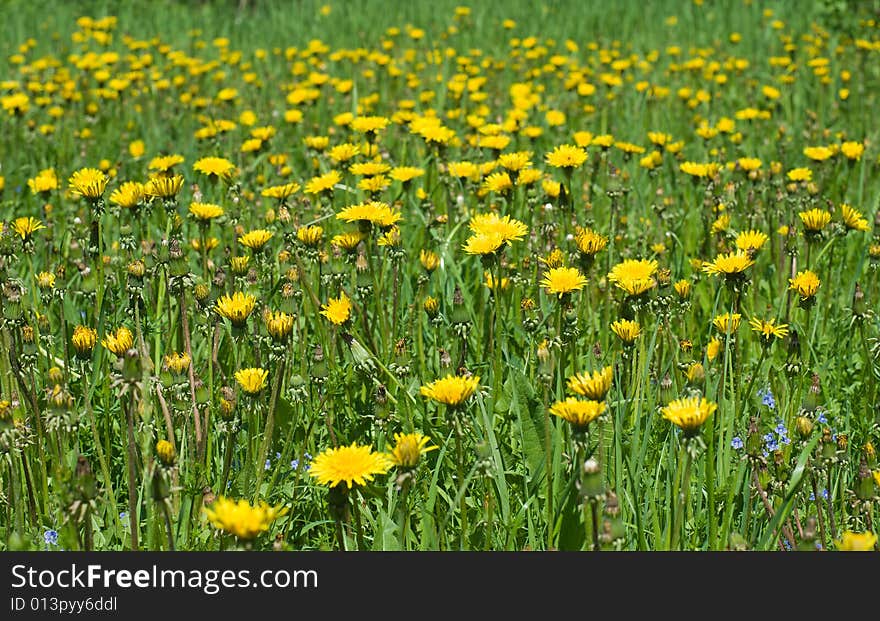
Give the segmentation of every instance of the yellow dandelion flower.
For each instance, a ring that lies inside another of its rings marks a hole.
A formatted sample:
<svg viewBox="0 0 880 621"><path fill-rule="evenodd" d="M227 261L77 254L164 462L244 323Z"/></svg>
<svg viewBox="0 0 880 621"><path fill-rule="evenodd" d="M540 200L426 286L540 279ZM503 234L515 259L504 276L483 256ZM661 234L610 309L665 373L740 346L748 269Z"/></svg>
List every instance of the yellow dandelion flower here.
<svg viewBox="0 0 880 621"><path fill-rule="evenodd" d="M391 226L402 220L402 216L400 212L391 208L388 204L376 201L353 205L345 208L336 214L336 218L351 223L355 222L362 223L368 223L382 228L386 228Z"/></svg>
<svg viewBox="0 0 880 621"><path fill-rule="evenodd" d="M791 181L796 182L808 182L812 180L812 173L811 169L803 167L791 169L787 174L787 178Z"/></svg>
<svg viewBox="0 0 880 621"><path fill-rule="evenodd" d="M821 231L831 220L831 213L821 208L815 208L810 210L798 213L806 231L813 233Z"/></svg>
<svg viewBox="0 0 880 621"><path fill-rule="evenodd" d="M201 158L194 163L193 168L196 171L214 178L223 179L229 179L235 174L235 165L226 158L209 156Z"/></svg>
<svg viewBox="0 0 880 621"><path fill-rule="evenodd" d="M568 397L563 401L558 401L549 408L550 413L567 421L577 430L582 430L586 429L588 425L604 413L606 405L603 401L589 400L583 400L572 397Z"/></svg>
<svg viewBox="0 0 880 621"><path fill-rule="evenodd" d="M662 417L682 429L686 436L696 435L702 425L717 408L717 404L699 397L691 397L674 400L661 409Z"/></svg>
<svg viewBox="0 0 880 621"><path fill-rule="evenodd" d="M802 301L807 301L816 295L820 285L820 281L817 275L810 270L805 270L798 273L795 278L789 280L790 285L789 289L797 292Z"/></svg>
<svg viewBox="0 0 880 621"><path fill-rule="evenodd" d="M609 238L589 228L584 228L578 227L576 231L575 242L579 252L583 255L592 257L607 247Z"/></svg>
<svg viewBox="0 0 880 621"><path fill-rule="evenodd" d="M46 228L40 221L32 217L18 217L12 223L12 229L20 236L23 241L28 241L37 230Z"/></svg>
<svg viewBox="0 0 880 621"><path fill-rule="evenodd" d="M600 401L604 399L611 387L613 376L613 370L611 366L606 366L602 370L589 373L579 373L568 378L567 383L568 390L576 394L593 400Z"/></svg>
<svg viewBox="0 0 880 621"><path fill-rule="evenodd" d="M547 164L555 168L559 168L574 169L582 166L588 157L587 152L582 148L572 145L558 145L551 152L546 154L545 159Z"/></svg>
<svg viewBox="0 0 880 621"><path fill-rule="evenodd" d="M307 182L305 188L305 193L316 195L333 190L336 185L341 182L342 178L341 174L337 170L332 170L327 173L314 177Z"/></svg>
<svg viewBox="0 0 880 621"><path fill-rule="evenodd" d="M391 450L389 457L394 464L400 468L405 469L412 469L417 465L423 455L433 450L440 448L436 446L427 446L431 439L419 432L405 434L399 433L394 434L395 445Z"/></svg>
<svg viewBox="0 0 880 621"><path fill-rule="evenodd" d="M117 329L115 333L108 333L101 341L102 345L118 357L122 357L133 345L133 334L127 327L123 326Z"/></svg>
<svg viewBox="0 0 880 621"><path fill-rule="evenodd" d="M118 188L113 191L110 196L110 202L124 209L131 209L137 206L145 197L145 188L144 184L134 181L129 181L124 183Z"/></svg>
<svg viewBox="0 0 880 621"><path fill-rule="evenodd" d="M434 401L453 407L461 406L480 386L480 376L459 376L450 374L445 377L420 387L420 394Z"/></svg>
<svg viewBox="0 0 880 621"><path fill-rule="evenodd" d="M243 391L249 395L257 395L265 388L268 376L268 370L260 368L244 368L236 371L235 376L236 381Z"/></svg>
<svg viewBox="0 0 880 621"><path fill-rule="evenodd" d="M295 182L273 186L266 188L261 191L261 196L281 201L285 200L295 193L300 189L300 185Z"/></svg>
<svg viewBox="0 0 880 621"><path fill-rule="evenodd" d="M836 542L838 551L873 551L877 543L878 539L877 535L869 531L862 533L858 533L851 531L847 531L842 534L841 540Z"/></svg>
<svg viewBox="0 0 880 621"><path fill-rule="evenodd" d="M740 232L736 238L736 247L741 250L747 252L760 250L768 240L769 238L765 233L753 230Z"/></svg>
<svg viewBox="0 0 880 621"><path fill-rule="evenodd" d="M216 528L244 540L251 540L267 530L274 521L288 512L288 508L273 507L263 502L252 506L245 498L237 501L221 496L209 506L203 508L204 513L212 525Z"/></svg>
<svg viewBox="0 0 880 621"><path fill-rule="evenodd" d="M87 199L95 201L102 197L107 185L109 178L100 170L96 168L83 168L74 172L68 181L69 185L72 189L75 196L81 196Z"/></svg>
<svg viewBox="0 0 880 621"><path fill-rule="evenodd" d="M866 232L870 230L868 221L863 217L862 213L847 204L842 204L841 207L842 216L845 227L849 230L853 230L857 231Z"/></svg>
<svg viewBox="0 0 880 621"><path fill-rule="evenodd" d="M373 480L375 476L387 473L393 465L392 461L386 454L373 452L372 446L363 446L353 442L352 445L326 449L312 460L308 473L320 484L334 487L344 483L349 490L356 485L364 485Z"/></svg>
<svg viewBox="0 0 880 621"><path fill-rule="evenodd" d="M641 335L641 328L638 322L624 319L620 319L611 324L611 329L614 334L618 336L625 345L632 345L636 339Z"/></svg>
<svg viewBox="0 0 880 621"><path fill-rule="evenodd" d="M713 324L717 330L724 334L733 333L738 329L741 319L741 314L737 313L723 313L725 314L717 315L713 320Z"/></svg>
<svg viewBox="0 0 880 621"><path fill-rule="evenodd" d="M252 295L236 291L231 297L227 294L220 297L216 302L215 309L217 313L231 322L234 327L243 327L246 323L248 318L253 311L256 303L256 298Z"/></svg>
<svg viewBox="0 0 880 621"><path fill-rule="evenodd" d="M544 287L546 292L550 295L558 295L560 298L565 295L581 289L586 285L587 280L577 268L571 267L558 267L549 270L545 275L540 284Z"/></svg>
<svg viewBox="0 0 880 621"><path fill-rule="evenodd" d="M91 353L97 342L98 335L96 329L81 325L77 325L74 329L71 339L72 344L79 358L86 358L90 357Z"/></svg>
<svg viewBox="0 0 880 621"><path fill-rule="evenodd" d="M297 239L306 246L313 247L318 246L323 238L323 227L316 225L311 225L307 226L304 226L297 229Z"/></svg>
<svg viewBox="0 0 880 621"><path fill-rule="evenodd" d="M496 252L505 245L505 239L501 234L493 233L481 234L473 235L468 238L463 246L464 251L469 254L478 255L488 255Z"/></svg>
<svg viewBox="0 0 880 621"><path fill-rule="evenodd" d="M174 197L178 194L182 187L184 182L184 178L181 174L172 176L157 176L149 180L145 186L145 195L165 199L169 199Z"/></svg>
<svg viewBox="0 0 880 621"><path fill-rule="evenodd" d="M722 275L729 278L738 276L754 264L754 260L750 257L748 253L742 250L738 250L723 254L719 254L714 261L704 263L702 268L705 273L712 275Z"/></svg>
<svg viewBox="0 0 880 621"><path fill-rule="evenodd" d="M193 202L189 207L189 213L193 218L202 223L206 223L223 215L224 211L223 207L212 203Z"/></svg>
<svg viewBox="0 0 880 621"><path fill-rule="evenodd" d="M659 267L657 261L653 259L647 260L638 260L628 259L614 266L608 274L608 280L624 291L630 296L635 296L646 292L656 286L654 275Z"/></svg>
<svg viewBox="0 0 880 621"><path fill-rule="evenodd" d="M327 304L323 305L320 314L324 316L335 325L340 325L349 320L352 306L349 299L343 291L338 298L330 298Z"/></svg>
<svg viewBox="0 0 880 621"><path fill-rule="evenodd" d="M258 229L249 232L243 235L238 238L239 243L254 251L260 251L265 245L274 235L272 232L264 229Z"/></svg>
<svg viewBox="0 0 880 621"><path fill-rule="evenodd" d="M763 343L768 344L775 338L783 338L789 334L788 324L777 324L775 319L766 320L757 318L752 318L749 323L753 331L758 334Z"/></svg>
<svg viewBox="0 0 880 621"><path fill-rule="evenodd" d="M293 330L295 317L282 311L274 312L270 312L265 315L264 320L269 335L277 342L284 343Z"/></svg>

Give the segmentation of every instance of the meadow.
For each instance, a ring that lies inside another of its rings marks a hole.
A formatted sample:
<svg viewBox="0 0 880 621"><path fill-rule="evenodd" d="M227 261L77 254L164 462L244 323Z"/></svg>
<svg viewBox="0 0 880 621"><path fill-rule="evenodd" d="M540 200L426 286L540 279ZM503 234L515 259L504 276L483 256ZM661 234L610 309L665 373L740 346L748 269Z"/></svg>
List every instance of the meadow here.
<svg viewBox="0 0 880 621"><path fill-rule="evenodd" d="M875 115L880 91L880 2L852 2L449 2L40 2L7 1L0 33L0 550L877 550L880 341L880 155Z"/></svg>

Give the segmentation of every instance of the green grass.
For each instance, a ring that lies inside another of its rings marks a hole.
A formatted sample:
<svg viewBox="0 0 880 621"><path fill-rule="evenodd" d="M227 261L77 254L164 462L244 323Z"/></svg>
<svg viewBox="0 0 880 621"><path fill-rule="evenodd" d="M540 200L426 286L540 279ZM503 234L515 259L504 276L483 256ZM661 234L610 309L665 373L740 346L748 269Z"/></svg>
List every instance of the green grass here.
<svg viewBox="0 0 880 621"><path fill-rule="evenodd" d="M876 3L622 2L606 8L578 3L474 2L468 16L454 17L459 2L330 2L258 2L54 3L48 7L15 0L7 5L0 40L1 96L27 92L29 107L2 115L0 221L32 216L45 225L26 240L6 225L0 236L0 498L0 548L47 548L43 532L57 529L64 549L416 549L837 549L844 532L875 532L878 351L878 160L875 115L878 87ZM389 452L397 432L429 435L434 447L411 473L397 467L348 493L317 484L305 466L327 448L358 443ZM367 161L365 137L335 119L344 112L392 119L377 136L378 156L391 166L421 166L425 175L370 194L347 165ZM604 414L583 433L548 411L567 395L567 377L608 367L614 375ZM149 161L158 154L181 154L184 185L175 199L143 201L135 213L108 200L124 180L147 181ZM202 511L219 494L286 509L252 542L220 534ZM397 247L378 243L383 232L361 226L366 238L349 254L329 244L332 236L359 228L333 217L345 207L372 199L386 202L402 213ZM484 164L523 149L543 178L505 192L479 193L483 181L452 177L450 162ZM505 214L527 225L528 233L485 260L462 251L474 214ZM736 234L752 228L769 236L740 280L705 274L700 263L735 248ZM643 154L590 145L588 161L569 178L544 160L557 145L573 144L580 131L644 147ZM480 377L480 389L459 409L443 407L420 395L420 387L459 370ZM718 405L693 439L662 418L661 407L693 394ZM627 297L606 275L625 259L656 259L659 269L645 295ZM560 299L540 285L553 249L589 279L585 287ZM310 179L335 168L343 179L332 193L314 197L301 189L283 203L260 195L266 187ZM112 176L101 203L93 205L66 192L73 171L99 165ZM402 112L438 115L457 140L438 148L410 131ZM216 299L236 290L255 296L256 308L242 331L214 312ZM343 165L303 141L314 136L360 145L362 153ZM213 182L192 165L205 155L229 158L239 170L230 181ZM848 141L866 145L858 161L838 152L825 162L810 162L802 149ZM822 281L811 307L789 289L789 278L809 267ZM261 316L264 309L295 315L290 341L274 342ZM574 236L585 225L610 239L592 262L580 256ZM476 125L504 124L510 144L498 150L475 146ZM110 41L82 37L78 16L118 19ZM269 371L266 388L251 398L236 383L235 372L249 366ZM353 302L350 321L336 327L319 311L343 291ZM754 317L788 325L789 333L766 347L748 324ZM76 359L71 335L78 324L97 330L98 342L87 359ZM196 200L222 205L224 217L202 229L187 209ZM833 218L816 237L805 236L800 211L828 209ZM134 334L130 352L119 358L100 342L122 325ZM59 186L41 197L29 191L28 180L52 166ZM624 346L609 325L621 317L641 324L633 346ZM255 228L274 232L264 251L252 253L237 239ZM276 133L255 152L240 151L252 128L272 125ZM191 354L193 374L164 371L163 357L174 352ZM721 164L710 178L693 179L679 168L684 161ZM844 202L864 215L867 230L847 231L840 214ZM322 225L324 237L314 249L296 239L298 227ZM727 336L711 323L724 312L741 314L739 329ZM230 131L199 139L196 130L220 119L236 123ZM456 81L485 77L478 96L457 94ZM312 103L289 100L311 77L319 95ZM734 166L743 156L761 159L761 173L752 178ZM162 465L155 447L160 439L175 445L174 465ZM812 169L812 183L792 183L785 173L800 166ZM666 132L680 148L660 150L647 133ZM418 259L423 249L436 253L440 265L429 273ZM507 280L500 293L485 286L487 272ZM656 148L662 162L651 170L639 162ZM515 101L511 90L525 83L532 101ZM54 287L38 288L37 274L54 272ZM126 79L113 99L97 87ZM440 303L435 319L422 309L428 295ZM218 246L203 254L192 245L214 237ZM233 273L233 257L251 257L242 274ZM672 286L682 279L692 285L686 300ZM769 112L769 118L744 119L749 108ZM229 103L216 98L225 87L238 91ZM547 111L564 112L563 124L551 124ZM562 198L541 181L562 182ZM144 142L144 155L129 152L136 139ZM703 138L698 127L725 129Z"/></svg>

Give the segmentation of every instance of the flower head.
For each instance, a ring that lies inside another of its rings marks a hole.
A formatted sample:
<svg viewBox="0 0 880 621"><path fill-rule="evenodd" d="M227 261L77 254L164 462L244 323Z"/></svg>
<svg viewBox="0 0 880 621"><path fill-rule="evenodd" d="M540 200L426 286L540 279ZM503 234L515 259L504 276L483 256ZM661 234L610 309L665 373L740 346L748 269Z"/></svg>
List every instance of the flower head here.
<svg viewBox="0 0 880 621"><path fill-rule="evenodd" d="M740 322L742 316L738 313L725 313L715 317L713 320L713 324L717 330L724 334L728 333L733 334L738 329Z"/></svg>
<svg viewBox="0 0 880 621"><path fill-rule="evenodd" d="M323 305L320 314L324 316L335 325L340 325L349 320L352 306L349 299L343 291L338 298L330 298L327 304Z"/></svg>
<svg viewBox="0 0 880 621"><path fill-rule="evenodd" d="M613 376L613 370L611 366L606 366L602 370L589 373L579 373L568 378L567 386L569 391L589 399L600 401L604 399L611 387Z"/></svg>
<svg viewBox="0 0 880 621"><path fill-rule="evenodd" d="M421 387L420 394L439 403L454 407L462 405L480 386L480 376L459 376L450 374L444 377Z"/></svg>
<svg viewBox="0 0 880 621"><path fill-rule="evenodd" d="M605 411L606 407L604 401L589 400L585 400L569 397L563 401L559 401L553 404L550 408L550 413L562 418L570 423L577 429L584 429Z"/></svg>
<svg viewBox="0 0 880 621"><path fill-rule="evenodd" d="M799 213L799 216L802 221L807 232L816 233L822 230L831 220L831 214L826 210L819 208L815 208L810 210Z"/></svg>
<svg viewBox="0 0 880 621"><path fill-rule="evenodd" d="M694 435L700 427L717 408L717 404L699 397L692 397L674 400L660 410L664 419L669 421L683 430L686 436Z"/></svg>
<svg viewBox="0 0 880 621"><path fill-rule="evenodd" d="M641 335L641 328L638 322L624 319L620 319L611 324L611 329L614 334L618 336L625 345L632 345L636 339Z"/></svg>
<svg viewBox="0 0 880 621"><path fill-rule="evenodd" d="M285 342L292 331L294 326L294 316L283 312L279 311L277 312L268 312L264 318L267 330L270 336L277 342Z"/></svg>
<svg viewBox="0 0 880 621"><path fill-rule="evenodd" d="M344 483L349 490L355 485L365 485L374 479L375 475L386 474L393 464L386 454L373 452L372 447L352 443L351 445L327 449L315 457L308 472L321 484L333 487Z"/></svg>
<svg viewBox="0 0 880 621"><path fill-rule="evenodd" d="M774 319L765 320L757 318L752 318L749 323L753 331L757 333L763 343L768 344L775 338L783 338L788 335L788 324L776 324Z"/></svg>
<svg viewBox="0 0 880 621"><path fill-rule="evenodd" d="M769 239L765 233L753 230L748 230L738 234L736 238L736 247L740 250L747 252L760 250Z"/></svg>
<svg viewBox="0 0 880 621"><path fill-rule="evenodd" d="M394 434L395 444L389 455L392 462L397 466L401 468L408 469L414 468L418 463L422 455L430 451L440 448L436 446L427 446L431 439L419 432L405 434L399 433Z"/></svg>
<svg viewBox="0 0 880 621"><path fill-rule="evenodd" d="M258 251L262 249L269 240L273 237L274 233L264 229L258 229L249 232L243 235L238 238L239 243L254 251Z"/></svg>
<svg viewBox="0 0 880 621"><path fill-rule="evenodd" d="M209 203L193 202L189 207L189 212L192 217L201 223L205 224L223 215L224 211L223 207L215 204Z"/></svg>
<svg viewBox="0 0 880 621"><path fill-rule="evenodd" d="M565 295L581 289L586 285L587 280L577 268L571 267L558 267L549 270L542 279L541 284L549 295L558 295L560 298Z"/></svg>
<svg viewBox="0 0 880 621"><path fill-rule="evenodd" d="M528 233L528 227L524 223L509 216L501 216L495 213L475 215L469 223L469 227L472 232L477 235L500 235L504 242L519 241Z"/></svg>
<svg viewBox="0 0 880 621"><path fill-rule="evenodd" d="M257 395L262 391L266 384L268 376L268 370L260 368L245 368L236 371L235 376L236 381L244 392L250 395Z"/></svg>
<svg viewBox="0 0 880 621"><path fill-rule="evenodd" d="M464 251L469 254L476 255L489 255L495 253L505 245L504 237L500 234L496 233L489 233L485 234L478 234L472 235L468 238L463 246Z"/></svg>
<svg viewBox="0 0 880 621"><path fill-rule="evenodd" d="M565 168L572 169L580 167L586 161L588 156L586 151L579 147L571 145L559 145L554 148L552 152L546 154L546 163L555 168Z"/></svg>
<svg viewBox="0 0 880 621"><path fill-rule="evenodd" d="M843 222L847 230L852 230L866 232L870 230L868 222L863 216L862 213L847 204L842 204L841 207Z"/></svg>
<svg viewBox="0 0 880 621"><path fill-rule="evenodd" d="M657 260L638 260L628 259L614 266L608 274L608 280L631 296L642 294L656 286L656 281L653 277L658 268Z"/></svg>
<svg viewBox="0 0 880 621"><path fill-rule="evenodd" d="M703 267L703 271L711 275L722 275L728 278L739 276L749 267L754 266L754 261L745 250L738 250L723 254L718 254L714 261L704 263Z"/></svg>
<svg viewBox="0 0 880 621"><path fill-rule="evenodd" d="M84 197L90 200L97 200L102 197L109 180L105 174L100 170L96 168L83 168L74 172L68 181L70 187L72 188L75 195Z"/></svg>
<svg viewBox="0 0 880 621"><path fill-rule="evenodd" d="M203 510L211 524L218 529L244 540L251 540L269 529L272 522L287 513L288 508L274 507L262 502L253 506L245 498L237 501L221 496L213 503Z"/></svg>
<svg viewBox="0 0 880 621"><path fill-rule="evenodd" d="M46 228L40 221L32 217L18 217L12 223L12 229L21 237L23 241L28 241L34 233L38 230Z"/></svg>
<svg viewBox="0 0 880 621"><path fill-rule="evenodd" d="M387 228L402 220L402 216L399 211L394 210L386 203L375 201L348 206L336 214L336 218L350 223L354 222L367 223L383 228Z"/></svg>
<svg viewBox="0 0 880 621"><path fill-rule="evenodd" d="M877 535L869 531L862 533L858 533L851 531L847 531L842 534L842 539L836 542L838 550L843 551L873 551L877 543L878 539Z"/></svg>
<svg viewBox="0 0 880 621"><path fill-rule="evenodd" d="M575 242L579 252L583 255L592 257L607 247L609 239L605 236L589 228L582 228L578 227L575 238Z"/></svg>
<svg viewBox="0 0 880 621"><path fill-rule="evenodd" d="M135 181L127 181L118 188L113 191L110 196L110 202L125 209L131 209L135 207L144 199L146 187L142 183Z"/></svg>
<svg viewBox="0 0 880 621"><path fill-rule="evenodd" d="M95 329L81 325L77 325L74 329L71 339L74 348L79 358L88 358L97 342L97 332Z"/></svg>
<svg viewBox="0 0 880 621"><path fill-rule="evenodd" d="M810 270L805 270L798 273L794 279L789 279L790 286L789 289L796 291L800 296L802 301L806 301L813 297L817 292L820 285L820 281L817 275Z"/></svg>
<svg viewBox="0 0 880 621"><path fill-rule="evenodd" d="M226 158L209 156L201 158L194 163L193 168L195 171L219 179L228 179L232 177L235 171L235 165Z"/></svg>
<svg viewBox="0 0 880 621"><path fill-rule="evenodd" d="M340 183L342 179L341 175L337 170L332 170L327 173L314 177L307 182L305 186L305 193L317 195L332 190L336 184Z"/></svg>
<svg viewBox="0 0 880 621"><path fill-rule="evenodd" d="M102 345L118 357L122 357L126 351L132 347L133 343L133 334L127 327L123 326L117 329L115 333L108 333L101 341Z"/></svg>
<svg viewBox="0 0 880 621"><path fill-rule="evenodd" d="M252 295L241 292L234 292L231 297L227 294L222 296L217 300L215 308L216 312L223 317L230 320L233 326L238 327L243 327L246 323L255 306L256 298Z"/></svg>
<svg viewBox="0 0 880 621"><path fill-rule="evenodd" d="M184 178L181 174L171 176L156 176L149 180L145 187L145 195L165 199L170 199L176 196L182 187L184 182Z"/></svg>

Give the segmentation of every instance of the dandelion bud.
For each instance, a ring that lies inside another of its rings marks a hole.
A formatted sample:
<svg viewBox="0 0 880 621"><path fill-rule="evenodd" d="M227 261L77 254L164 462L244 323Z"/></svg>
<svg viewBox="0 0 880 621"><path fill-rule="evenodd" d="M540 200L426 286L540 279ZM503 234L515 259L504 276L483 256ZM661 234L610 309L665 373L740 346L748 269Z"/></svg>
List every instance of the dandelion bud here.
<svg viewBox="0 0 880 621"><path fill-rule="evenodd" d="M75 327L71 340L78 357L82 359L88 359L91 355L91 353L97 342L97 331L85 326L79 325Z"/></svg>
<svg viewBox="0 0 880 621"><path fill-rule="evenodd" d="M63 373L59 367L54 366L49 369L48 376L49 382L53 384L62 384L64 377Z"/></svg>
<svg viewBox="0 0 880 621"><path fill-rule="evenodd" d="M583 465L583 472L582 479L580 483L580 492L582 497L586 500L597 500L603 497L605 492L603 479L600 465L596 459L590 457Z"/></svg>
<svg viewBox="0 0 880 621"><path fill-rule="evenodd" d="M194 291L195 297L198 302L203 302L207 299L211 292L211 288L206 284L200 283L195 286Z"/></svg>
<svg viewBox="0 0 880 621"><path fill-rule="evenodd" d="M860 500L865 501L869 501L873 499L874 495L874 479L870 470L864 457L860 460L855 489L856 497Z"/></svg>
<svg viewBox="0 0 880 621"><path fill-rule="evenodd" d="M423 308L429 318L434 319L432 318L436 317L439 311L439 304L438 300L430 296L425 298L423 304Z"/></svg>
<svg viewBox="0 0 880 621"><path fill-rule="evenodd" d="M799 435L802 439L806 439L812 434L813 428L813 423L810 418L804 416L800 416L796 418L795 427Z"/></svg>
<svg viewBox="0 0 880 621"><path fill-rule="evenodd" d="M865 300L865 295L858 282L856 283L853 297L852 308L852 315L854 319L862 320L867 314L867 308Z"/></svg>
<svg viewBox="0 0 880 621"><path fill-rule="evenodd" d="M21 328L21 335L23 343L28 344L33 344L35 339L35 333L33 327L29 325L26 325Z"/></svg>
<svg viewBox="0 0 880 621"><path fill-rule="evenodd" d="M160 440L156 445L156 453L162 464L169 467L174 465L174 463L176 456L174 448L170 442L166 440Z"/></svg>
<svg viewBox="0 0 880 621"><path fill-rule="evenodd" d="M821 392L819 375L813 374L812 378L812 382L805 398L802 406L805 412L814 412L820 403L820 394Z"/></svg>
<svg viewBox="0 0 880 621"><path fill-rule="evenodd" d="M225 420L231 420L235 412L236 404L235 399L231 400L221 397L220 402L220 409L221 417Z"/></svg>
<svg viewBox="0 0 880 621"><path fill-rule="evenodd" d="M130 382L139 381L142 377L142 368L140 356L136 349L129 349L124 352L122 373L124 379Z"/></svg>
<svg viewBox="0 0 880 621"><path fill-rule="evenodd" d="M135 260L127 265L127 271L129 275L135 278L140 279L144 277L145 271L145 263L141 260Z"/></svg>

